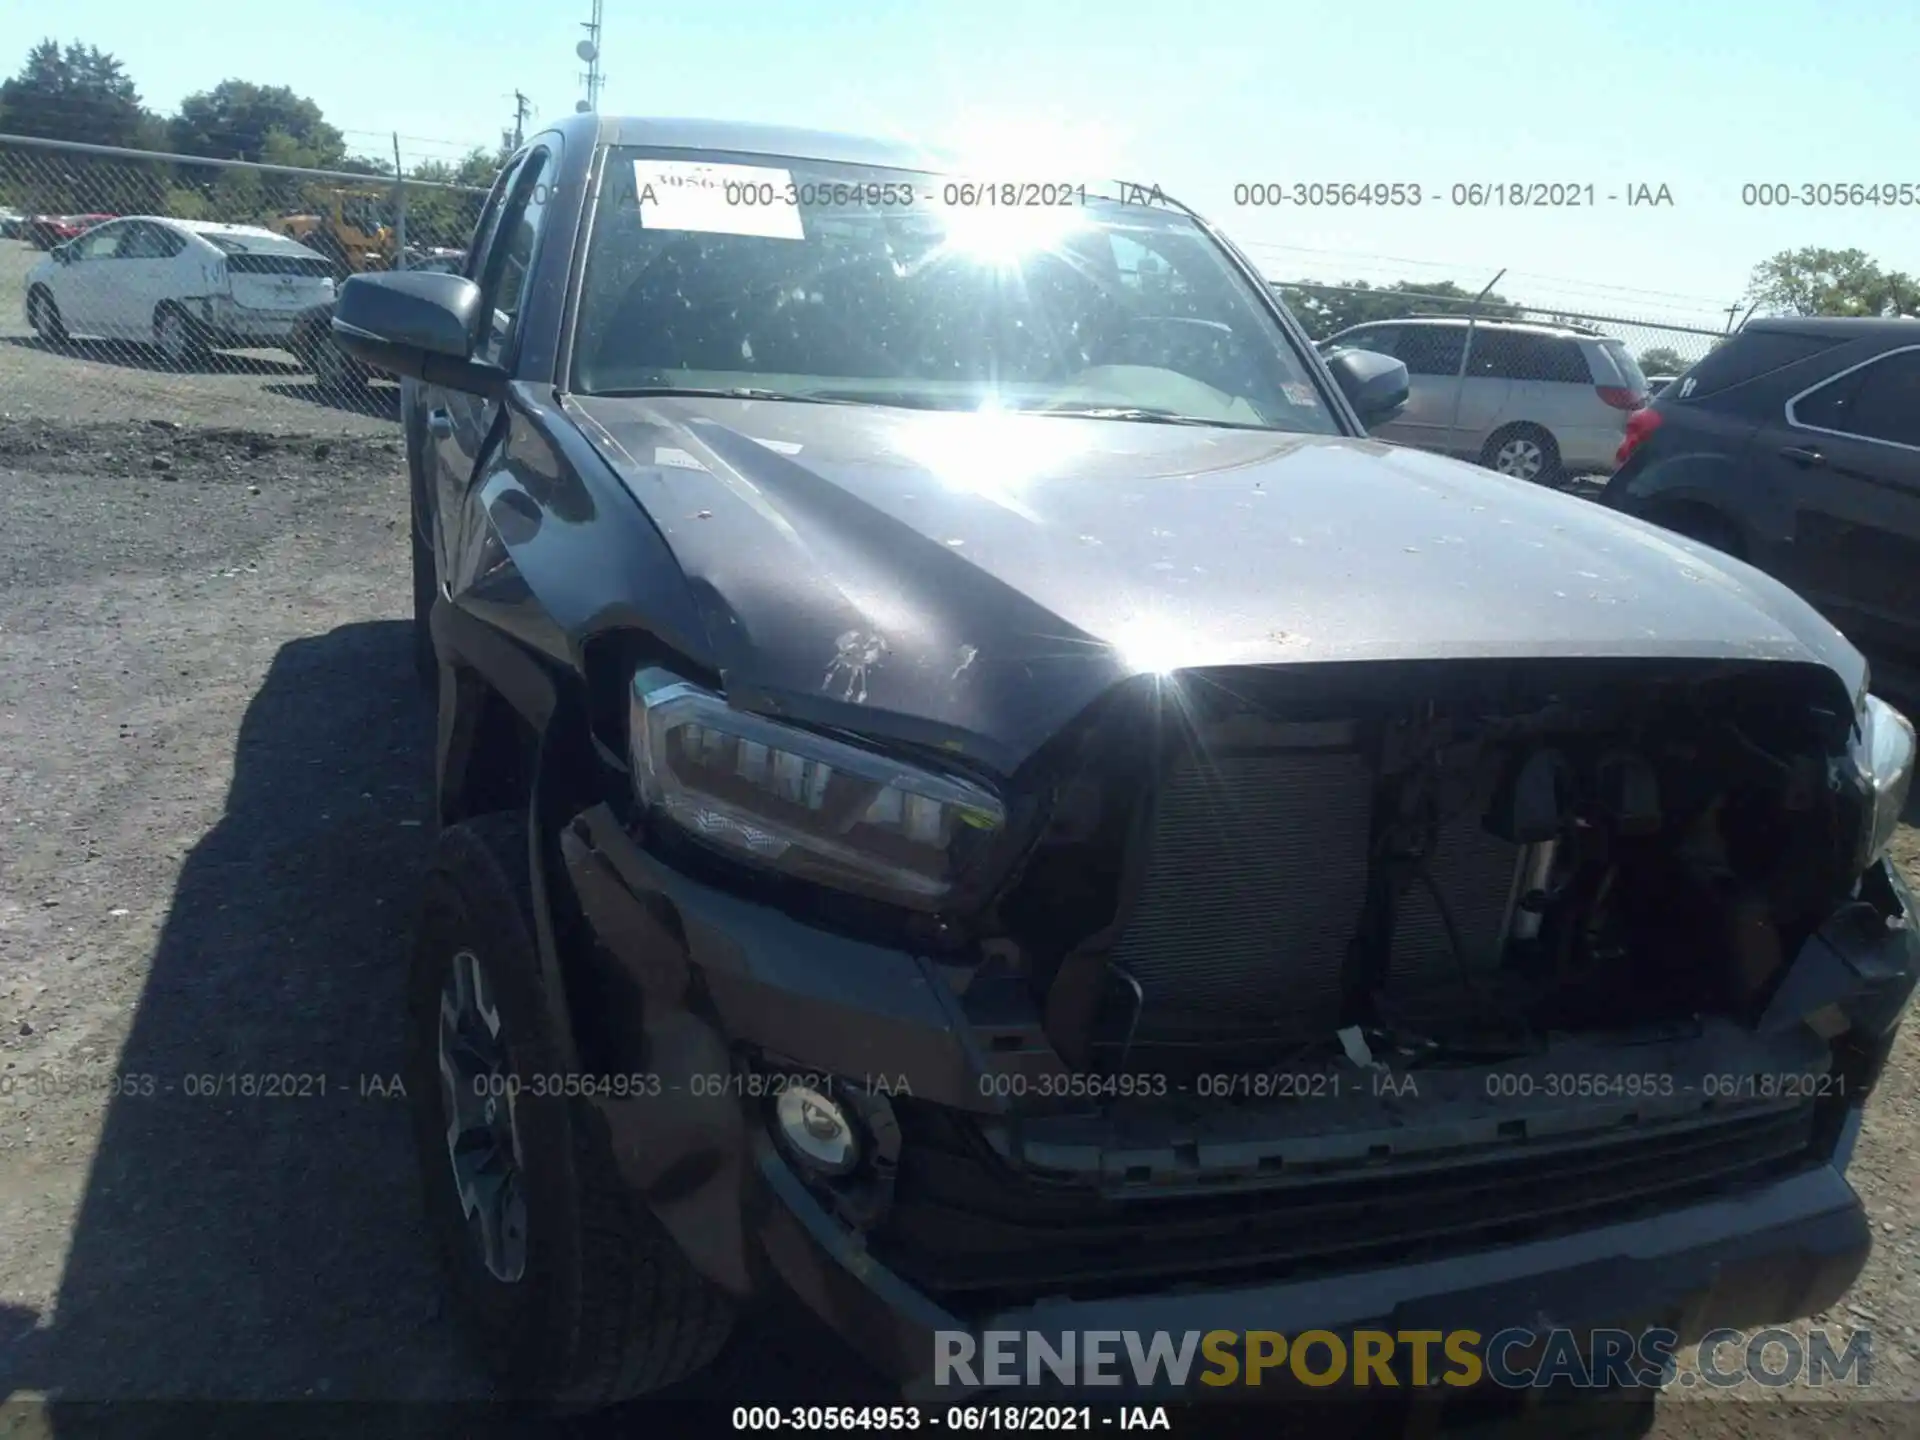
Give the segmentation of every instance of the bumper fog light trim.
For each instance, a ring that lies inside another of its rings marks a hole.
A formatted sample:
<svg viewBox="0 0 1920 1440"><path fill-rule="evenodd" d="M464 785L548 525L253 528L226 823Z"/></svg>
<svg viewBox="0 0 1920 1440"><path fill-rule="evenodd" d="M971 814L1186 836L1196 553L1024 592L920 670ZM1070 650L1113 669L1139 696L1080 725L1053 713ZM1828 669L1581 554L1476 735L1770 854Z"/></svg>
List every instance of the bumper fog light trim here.
<svg viewBox="0 0 1920 1440"><path fill-rule="evenodd" d="M781 1090L775 1105L775 1129L784 1147L798 1161L820 1174L837 1176L849 1173L861 1163L861 1148L852 1121L838 1102L814 1087L801 1085Z"/></svg>

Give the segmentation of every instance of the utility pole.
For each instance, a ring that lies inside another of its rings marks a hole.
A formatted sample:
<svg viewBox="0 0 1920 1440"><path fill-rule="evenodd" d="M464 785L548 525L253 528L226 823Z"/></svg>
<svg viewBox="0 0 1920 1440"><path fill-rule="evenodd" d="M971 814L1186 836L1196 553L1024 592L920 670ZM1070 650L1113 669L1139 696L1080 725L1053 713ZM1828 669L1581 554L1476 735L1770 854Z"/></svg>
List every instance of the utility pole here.
<svg viewBox="0 0 1920 1440"><path fill-rule="evenodd" d="M515 120L512 135L511 148L517 151L523 142L525 121L530 117L530 101L525 94L516 90L514 94L515 104Z"/></svg>
<svg viewBox="0 0 1920 1440"><path fill-rule="evenodd" d="M1741 309L1739 302L1735 302L1727 308L1727 334L1732 332L1734 319Z"/></svg>

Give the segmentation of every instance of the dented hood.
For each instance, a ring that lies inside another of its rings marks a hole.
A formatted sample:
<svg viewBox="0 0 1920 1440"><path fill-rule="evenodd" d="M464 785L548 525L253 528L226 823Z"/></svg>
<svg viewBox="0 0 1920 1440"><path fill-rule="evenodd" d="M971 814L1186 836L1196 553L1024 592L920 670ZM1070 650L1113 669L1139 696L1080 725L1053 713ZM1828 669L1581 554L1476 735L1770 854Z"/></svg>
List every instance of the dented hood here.
<svg viewBox="0 0 1920 1440"><path fill-rule="evenodd" d="M1853 694L1865 683L1863 661L1834 628L1788 590L1753 569L1591 503L1450 460L1366 440L1128 422L689 397L569 398L565 404L660 528L691 584L732 704L964 751L1009 772L1096 696L1130 674L1210 666L1460 658L1619 657L1775 660L1826 665Z"/></svg>

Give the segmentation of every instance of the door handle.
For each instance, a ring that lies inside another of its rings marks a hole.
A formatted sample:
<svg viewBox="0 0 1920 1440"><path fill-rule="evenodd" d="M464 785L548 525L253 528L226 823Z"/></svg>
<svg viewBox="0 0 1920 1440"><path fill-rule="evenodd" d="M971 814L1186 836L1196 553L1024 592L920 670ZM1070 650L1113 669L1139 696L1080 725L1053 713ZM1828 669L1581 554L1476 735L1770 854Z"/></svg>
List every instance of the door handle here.
<svg viewBox="0 0 1920 1440"><path fill-rule="evenodd" d="M1811 467L1821 467L1826 463L1825 457L1819 450L1798 446L1787 446L1780 449L1779 453L1782 457L1802 466Z"/></svg>
<svg viewBox="0 0 1920 1440"><path fill-rule="evenodd" d="M435 438L443 440L452 437L454 426L450 411L443 407L430 410L427 417L429 431Z"/></svg>

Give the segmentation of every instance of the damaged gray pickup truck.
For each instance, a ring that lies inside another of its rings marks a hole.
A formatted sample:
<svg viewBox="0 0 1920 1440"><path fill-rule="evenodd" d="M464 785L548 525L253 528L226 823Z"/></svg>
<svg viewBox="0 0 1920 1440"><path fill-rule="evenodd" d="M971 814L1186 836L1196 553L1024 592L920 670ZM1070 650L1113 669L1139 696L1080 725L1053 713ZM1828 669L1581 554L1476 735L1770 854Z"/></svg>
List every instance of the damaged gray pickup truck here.
<svg viewBox="0 0 1920 1440"><path fill-rule="evenodd" d="M1803 1316L1839 1297L1865 1263L1870 1229L1843 1172L1916 976L1910 897L1886 856L1915 758L1912 727L1870 693L1863 658L1804 602L1754 568L1580 500L1367 438L1406 393L1399 362L1355 352L1324 362L1242 253L1185 207L1138 187L959 179L943 161L887 144L764 128L580 116L534 137L494 187L463 274L376 274L346 283L332 325L346 351L405 380L419 661L438 694L438 824L410 978L413 1094L429 1204L461 1311L508 1389L580 1406L644 1392L701 1368L755 1301L787 1288L910 1394L929 1394L938 1331L1665 1325L1684 1332Z"/></svg>

